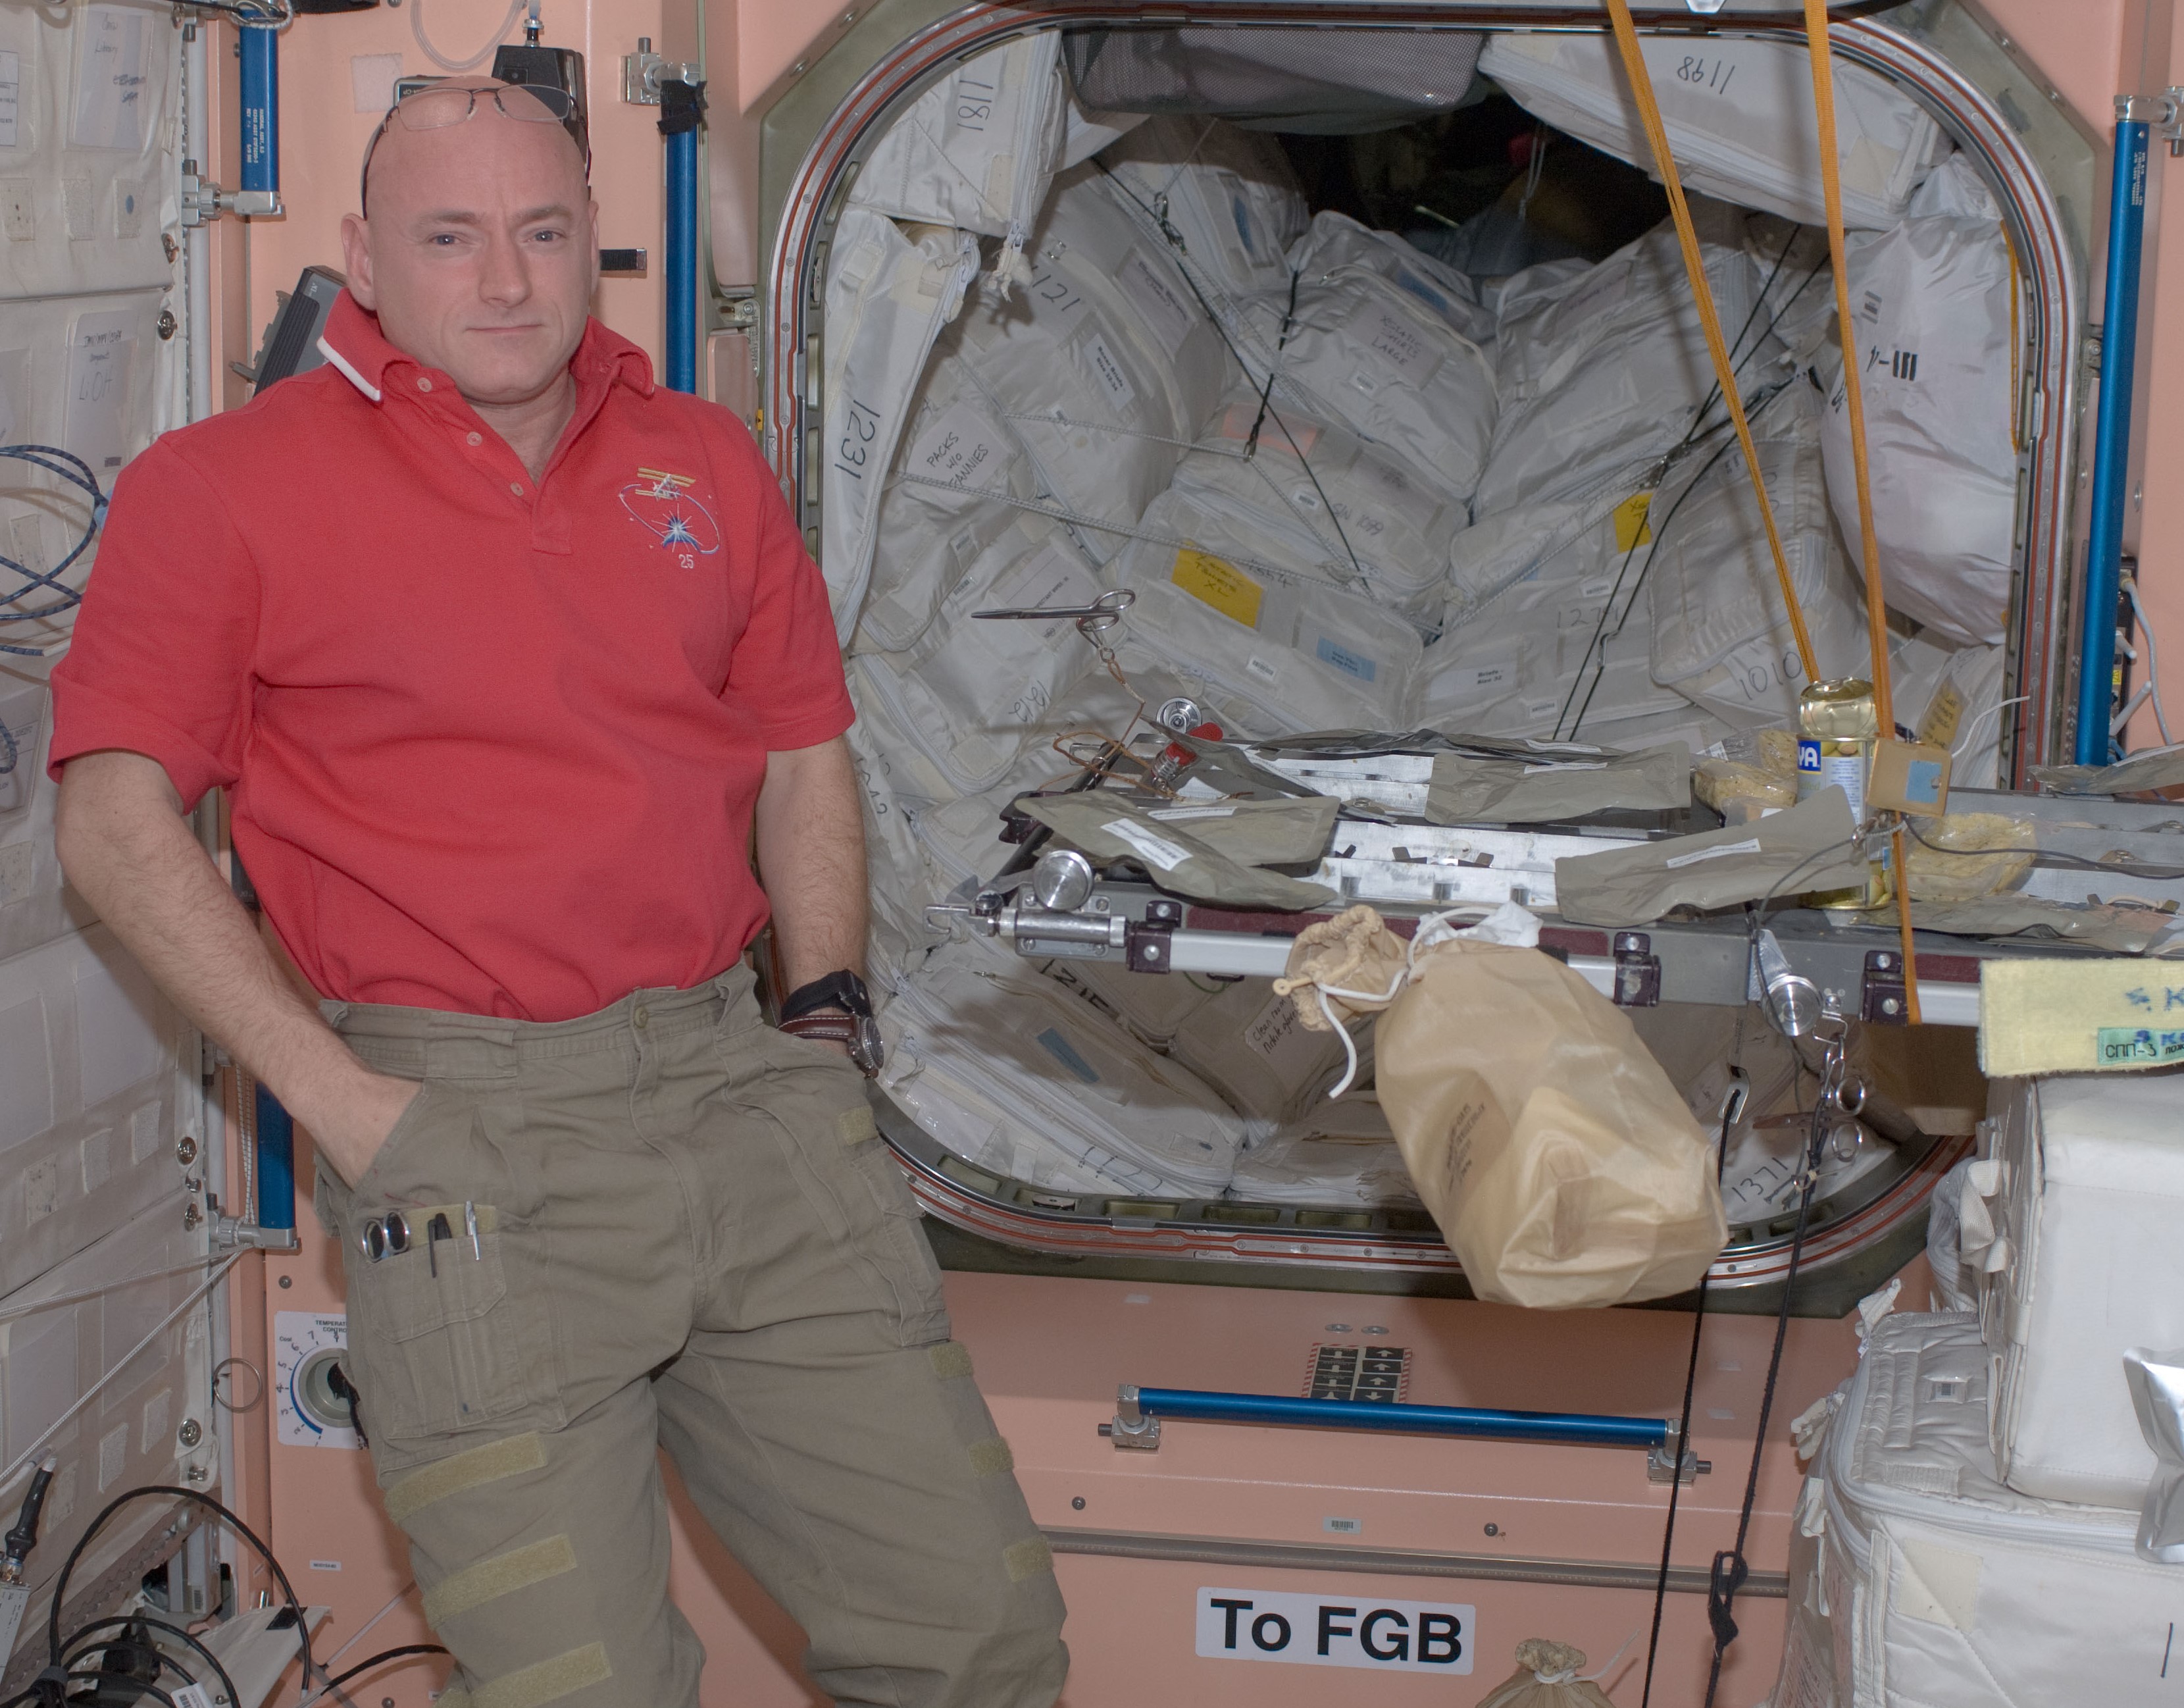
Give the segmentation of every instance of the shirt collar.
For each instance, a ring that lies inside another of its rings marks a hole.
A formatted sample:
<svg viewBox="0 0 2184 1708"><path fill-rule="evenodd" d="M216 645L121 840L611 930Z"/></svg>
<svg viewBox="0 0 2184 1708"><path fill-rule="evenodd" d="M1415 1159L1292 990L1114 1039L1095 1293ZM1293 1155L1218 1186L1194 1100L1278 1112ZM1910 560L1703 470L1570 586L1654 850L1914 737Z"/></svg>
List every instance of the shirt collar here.
<svg viewBox="0 0 2184 1708"><path fill-rule="evenodd" d="M376 316L364 310L344 288L338 295L317 345L321 354L372 404L382 403L388 374L406 371L437 373L393 346L382 333ZM581 385L588 382L610 383L618 381L645 397L655 391L652 365L644 350L589 316L570 367Z"/></svg>

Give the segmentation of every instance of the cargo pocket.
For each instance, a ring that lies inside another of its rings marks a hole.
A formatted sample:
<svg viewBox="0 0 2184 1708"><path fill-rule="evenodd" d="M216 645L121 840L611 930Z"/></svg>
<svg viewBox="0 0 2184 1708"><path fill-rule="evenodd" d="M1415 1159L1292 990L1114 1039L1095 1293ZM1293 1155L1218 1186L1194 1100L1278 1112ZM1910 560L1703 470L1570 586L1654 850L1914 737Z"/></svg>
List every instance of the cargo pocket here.
<svg viewBox="0 0 2184 1708"><path fill-rule="evenodd" d="M362 1419L376 1449L390 1446L398 1461L404 1447L513 1421L552 1429L566 1421L553 1349L540 1229L512 1213L510 1205L526 1196L485 1133L485 1114L459 1091L428 1085L404 1116L425 1110L419 1120L398 1125L349 1197L345 1231L351 1338ZM365 1227L391 1208L401 1211L410 1229L410 1249L373 1263L358 1247ZM462 1210L466 1200L476 1208L479 1226L474 1247ZM429 1230L434 1213L445 1216L449 1233L434 1242Z"/></svg>
<svg viewBox="0 0 2184 1708"><path fill-rule="evenodd" d="M769 1072L744 1091L745 1099L779 1125L817 1190L816 1208L853 1260L879 1288L892 1319L890 1337L904 1348L927 1345L949 1337L949 1325L939 1271L921 1225L921 1215L902 1169L879 1133L860 1071L827 1047L790 1035L772 1032L755 1047L766 1059Z"/></svg>

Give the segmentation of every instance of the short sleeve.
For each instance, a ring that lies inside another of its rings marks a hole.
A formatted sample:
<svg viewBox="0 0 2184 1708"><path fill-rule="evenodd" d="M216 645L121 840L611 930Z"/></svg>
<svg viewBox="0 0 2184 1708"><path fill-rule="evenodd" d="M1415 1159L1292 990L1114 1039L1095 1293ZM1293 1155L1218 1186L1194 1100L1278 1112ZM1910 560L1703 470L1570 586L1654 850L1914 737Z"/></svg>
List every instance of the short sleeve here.
<svg viewBox="0 0 2184 1708"><path fill-rule="evenodd" d="M752 710L768 751L786 751L819 745L844 733L855 721L855 710L847 690L837 634L822 572L806 551L778 484L746 432L732 420L727 433L756 512L755 550L749 617L730 661L726 692Z"/></svg>
<svg viewBox="0 0 2184 1708"><path fill-rule="evenodd" d="M116 749L143 754L161 764L188 809L212 786L232 784L239 774L249 728L259 594L256 568L229 512L210 485L170 441L159 441L134 460L117 481L68 652L53 673L54 732L48 765L56 778L68 760L90 751Z"/></svg>

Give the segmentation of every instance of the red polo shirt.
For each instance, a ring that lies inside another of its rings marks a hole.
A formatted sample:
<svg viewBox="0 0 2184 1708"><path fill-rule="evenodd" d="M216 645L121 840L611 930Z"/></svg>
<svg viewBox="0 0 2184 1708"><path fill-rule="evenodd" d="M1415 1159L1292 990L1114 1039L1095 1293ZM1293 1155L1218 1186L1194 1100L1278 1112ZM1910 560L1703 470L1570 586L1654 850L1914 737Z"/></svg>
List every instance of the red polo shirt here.
<svg viewBox="0 0 2184 1708"><path fill-rule="evenodd" d="M53 768L90 750L128 749L159 761L187 805L215 784L232 789L233 840L283 944L323 996L548 1021L593 1013L639 987L689 987L731 965L767 917L746 850L767 753L825 743L853 722L825 591L772 474L742 424L723 409L655 387L644 353L593 321L571 364L578 400L540 483L437 371L398 352L344 293L327 327L332 366L276 384L247 407L163 436L120 476L70 653L54 673Z"/></svg>

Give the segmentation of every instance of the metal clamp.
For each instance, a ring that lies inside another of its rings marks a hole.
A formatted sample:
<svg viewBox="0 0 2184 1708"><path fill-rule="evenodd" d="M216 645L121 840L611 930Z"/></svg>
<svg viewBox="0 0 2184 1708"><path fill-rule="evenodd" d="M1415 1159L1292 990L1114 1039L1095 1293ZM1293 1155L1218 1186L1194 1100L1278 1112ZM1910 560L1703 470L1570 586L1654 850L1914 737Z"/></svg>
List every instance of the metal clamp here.
<svg viewBox="0 0 2184 1708"><path fill-rule="evenodd" d="M2119 95L2114 101L2114 117L2119 123L2145 123L2166 143L2172 157L2184 157L2184 87L2171 86L2154 96Z"/></svg>
<svg viewBox="0 0 2184 1708"><path fill-rule="evenodd" d="M185 159L180 173L177 196L179 222L186 228L209 225L226 212L244 216L278 216L284 211L277 192L270 190L223 192L217 182L200 176L198 161Z"/></svg>
<svg viewBox="0 0 2184 1708"><path fill-rule="evenodd" d="M637 53L622 56L622 99L626 103L657 106L662 103L661 85L671 82L697 83L703 77L703 67L692 62L671 62L652 51L650 36L640 36Z"/></svg>
<svg viewBox="0 0 2184 1708"><path fill-rule="evenodd" d="M1648 1449L1646 1477L1650 1483L1665 1485L1674 1481L1691 1487L1698 1476L1712 1472L1711 1460L1700 1459L1692 1447L1684 1447L1680 1454L1675 1451L1680 1437L1679 1424L1670 1421L1666 1441Z"/></svg>
<svg viewBox="0 0 2184 1708"><path fill-rule="evenodd" d="M215 1196L209 1192L205 1195L212 1248L221 1252L244 1248L292 1253L299 1248L300 1242L296 1228L272 1228L222 1213Z"/></svg>
<svg viewBox="0 0 2184 1708"><path fill-rule="evenodd" d="M1110 1438L1117 1449L1157 1451L1161 1443L1161 1423L1159 1418L1145 1414L1139 1406L1138 1387L1126 1384L1118 1387L1117 1412L1112 1423L1100 1426L1100 1434Z"/></svg>
<svg viewBox="0 0 2184 1708"><path fill-rule="evenodd" d="M1615 973L1613 1000L1617 1006L1629 1007L1652 1007L1661 1004L1662 967L1659 957L1652 952L1650 935L1643 932L1625 931L1615 933L1613 939Z"/></svg>

